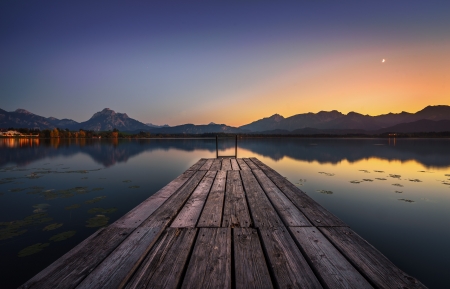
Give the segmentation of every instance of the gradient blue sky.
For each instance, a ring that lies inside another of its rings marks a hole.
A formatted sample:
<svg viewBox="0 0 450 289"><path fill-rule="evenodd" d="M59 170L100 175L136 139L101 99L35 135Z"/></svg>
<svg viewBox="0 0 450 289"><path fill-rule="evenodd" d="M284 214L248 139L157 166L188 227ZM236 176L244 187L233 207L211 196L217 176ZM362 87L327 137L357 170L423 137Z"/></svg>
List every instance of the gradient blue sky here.
<svg viewBox="0 0 450 289"><path fill-rule="evenodd" d="M185 123L203 124L213 122L238 126L278 112L286 117L299 113L336 109L344 113L352 111L373 115L404 111L415 112L427 105L450 104L450 1L169 1L18 1L2 0L0 6L0 108L10 111L23 108L40 115L84 121L105 107L124 113L143 122L174 125Z"/></svg>

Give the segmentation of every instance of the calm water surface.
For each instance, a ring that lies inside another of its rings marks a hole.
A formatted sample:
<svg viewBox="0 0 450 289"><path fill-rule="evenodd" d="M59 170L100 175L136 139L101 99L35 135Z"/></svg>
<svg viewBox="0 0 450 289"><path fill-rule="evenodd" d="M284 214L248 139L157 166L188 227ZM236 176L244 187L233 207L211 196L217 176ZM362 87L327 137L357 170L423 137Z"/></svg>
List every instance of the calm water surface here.
<svg viewBox="0 0 450 289"><path fill-rule="evenodd" d="M1 288L15 288L43 269L102 226L112 223L187 169L199 159L215 157L215 139L187 139L95 141L0 139L0 224ZM243 139L239 141L238 157L256 157L276 170L349 225L403 270L419 279L430 288L448 288L450 259L450 140L408 139ZM234 142L223 141L220 145L222 155L234 153Z"/></svg>

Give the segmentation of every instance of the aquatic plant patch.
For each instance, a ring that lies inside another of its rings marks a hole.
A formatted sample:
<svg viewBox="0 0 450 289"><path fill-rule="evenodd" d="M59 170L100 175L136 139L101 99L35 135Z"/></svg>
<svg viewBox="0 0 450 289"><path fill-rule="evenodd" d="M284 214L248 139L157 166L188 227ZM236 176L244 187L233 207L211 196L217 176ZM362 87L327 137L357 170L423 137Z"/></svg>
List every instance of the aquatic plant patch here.
<svg viewBox="0 0 450 289"><path fill-rule="evenodd" d="M32 245L25 248L20 251L19 250L18 257L23 257L35 254L42 251L42 250L50 245L49 243L38 243L33 245Z"/></svg>
<svg viewBox="0 0 450 289"><path fill-rule="evenodd" d="M47 225L47 226L43 228L43 231L49 231L54 230L61 227L62 225L63 227L63 223L52 223L54 224Z"/></svg>
<svg viewBox="0 0 450 289"><path fill-rule="evenodd" d="M316 190L316 192L318 192L322 194L326 194L330 195L334 193L333 192L328 190Z"/></svg>
<svg viewBox="0 0 450 289"><path fill-rule="evenodd" d="M76 233L76 231L68 231L58 234L55 235L49 238L50 241L59 242L59 241L63 241L74 236Z"/></svg>
<svg viewBox="0 0 450 289"><path fill-rule="evenodd" d="M98 215L94 217L87 220L86 228L87 227L93 228L96 227L101 227L107 225L108 221L109 221L109 217L107 217L103 215Z"/></svg>
<svg viewBox="0 0 450 289"><path fill-rule="evenodd" d="M71 210L79 208L81 206L78 204L74 204L70 206L66 206L65 209L66 210Z"/></svg>
<svg viewBox="0 0 450 289"><path fill-rule="evenodd" d="M98 197L97 197L93 199L85 201L86 204L92 204L100 201L106 198L106 196L100 196Z"/></svg>

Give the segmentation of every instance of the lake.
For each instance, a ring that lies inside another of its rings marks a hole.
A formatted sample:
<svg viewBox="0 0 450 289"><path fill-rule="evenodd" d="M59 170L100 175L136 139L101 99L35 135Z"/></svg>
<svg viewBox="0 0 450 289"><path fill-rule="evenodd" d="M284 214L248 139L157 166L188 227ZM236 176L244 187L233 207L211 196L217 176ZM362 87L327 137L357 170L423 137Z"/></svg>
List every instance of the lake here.
<svg viewBox="0 0 450 289"><path fill-rule="evenodd" d="M0 243L2 288L14 288L20 285L53 262L102 226L112 223L182 173L201 158L215 158L215 139L164 139L112 140L0 139ZM342 220L384 254L395 264L431 288L448 288L449 281L450 254L450 139L336 139L298 138L249 138L238 141L238 157L256 157L277 171ZM234 140L223 139L219 143L220 155L234 155Z"/></svg>

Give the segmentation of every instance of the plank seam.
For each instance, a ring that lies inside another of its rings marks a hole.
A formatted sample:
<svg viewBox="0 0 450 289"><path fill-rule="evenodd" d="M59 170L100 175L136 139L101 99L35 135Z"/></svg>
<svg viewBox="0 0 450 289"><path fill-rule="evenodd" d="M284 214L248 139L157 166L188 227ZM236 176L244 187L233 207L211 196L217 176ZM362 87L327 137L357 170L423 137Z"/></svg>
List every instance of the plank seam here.
<svg viewBox="0 0 450 289"><path fill-rule="evenodd" d="M205 206L211 192L212 187L213 188L216 176L217 176L218 171L211 171L216 173L215 174L210 187L206 196L199 214L196 222L194 228L198 228L198 223L201 217ZM206 172L205 177L207 174ZM208 170L207 172L209 172ZM184 208L184 205L183 206Z"/></svg>
<svg viewBox="0 0 450 289"><path fill-rule="evenodd" d="M268 269L270 278L272 282L272 285L276 288L280 288L280 287L275 276L275 274L274 270L271 265L267 250L265 244L262 240L262 234L260 230L260 228L255 228L257 231L258 236L260 244L262 248L264 259L266 266Z"/></svg>
<svg viewBox="0 0 450 289"><path fill-rule="evenodd" d="M194 228L196 229L195 236L190 249L187 257L187 261L186 261L178 283L176 287L177 289L181 289L187 270L189 264L192 256L195 245L197 241L198 236L200 229L201 228Z"/></svg>
<svg viewBox="0 0 450 289"><path fill-rule="evenodd" d="M241 182L244 193L244 194L246 201L247 207L249 212L250 218L251 223L249 224L249 228L254 228L256 223L255 222L253 218L253 216L250 205L248 198L247 192L243 183L243 181L242 176L240 170L239 172L240 180Z"/></svg>

